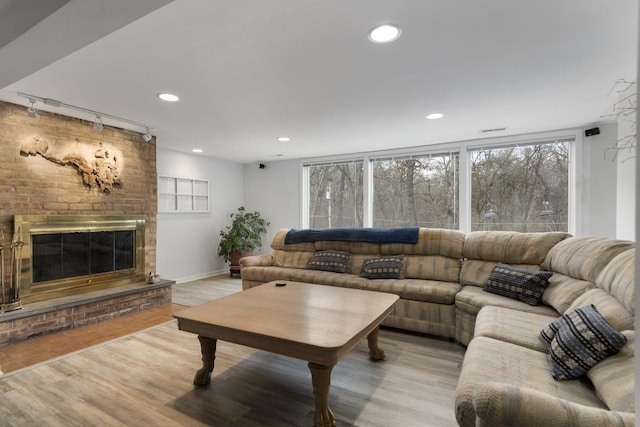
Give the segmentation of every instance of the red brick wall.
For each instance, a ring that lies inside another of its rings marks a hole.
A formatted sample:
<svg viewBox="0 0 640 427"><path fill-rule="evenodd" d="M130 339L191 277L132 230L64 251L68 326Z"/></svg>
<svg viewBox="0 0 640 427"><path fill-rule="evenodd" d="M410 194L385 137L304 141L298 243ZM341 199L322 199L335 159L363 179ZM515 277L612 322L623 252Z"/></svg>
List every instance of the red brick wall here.
<svg viewBox="0 0 640 427"><path fill-rule="evenodd" d="M157 187L155 138L146 143L139 133L105 125L101 134L91 130L94 123L57 114L39 111L39 117L35 119L28 117L26 107L0 101L0 230L4 231L6 244L13 234L13 215L124 215L141 214L146 216L145 251L145 272L156 271ZM53 152L74 142L80 147L94 149L111 147L124 154L124 165L120 172L122 186L112 188L112 192L103 192L96 188L92 189L83 184L82 176L74 166L57 164L42 157L21 155L20 149L23 144L32 142L35 138L45 141ZM5 273L10 267L5 255Z"/></svg>

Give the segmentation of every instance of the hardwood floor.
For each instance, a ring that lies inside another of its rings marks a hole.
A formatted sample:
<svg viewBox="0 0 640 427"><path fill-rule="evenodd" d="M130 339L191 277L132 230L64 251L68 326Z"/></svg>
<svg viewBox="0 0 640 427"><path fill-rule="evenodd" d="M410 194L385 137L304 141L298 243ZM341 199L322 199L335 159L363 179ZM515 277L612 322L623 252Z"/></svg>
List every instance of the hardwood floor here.
<svg viewBox="0 0 640 427"><path fill-rule="evenodd" d="M225 342L219 342L212 382L207 388L194 388L192 381L195 371L201 366L199 344L195 335L177 330L171 314L177 309L239 291L241 280L225 276L176 285L173 290L174 304L89 326L0 349L2 357L13 363L31 366L0 377L0 418L2 425L33 425L62 426L78 425L195 426L309 426L313 424L313 400L310 375L306 362ZM444 340L382 328L379 338L380 347L385 351L388 360L378 363L369 361L366 340L341 360L333 370L330 401L339 426L456 426L453 399L464 351L459 345Z"/></svg>

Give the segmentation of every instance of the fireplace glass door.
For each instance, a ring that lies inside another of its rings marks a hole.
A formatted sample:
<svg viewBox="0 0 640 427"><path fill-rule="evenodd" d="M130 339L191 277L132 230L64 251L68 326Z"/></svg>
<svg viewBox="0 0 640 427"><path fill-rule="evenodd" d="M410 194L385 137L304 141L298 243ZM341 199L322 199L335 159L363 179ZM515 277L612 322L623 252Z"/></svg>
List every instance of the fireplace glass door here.
<svg viewBox="0 0 640 427"><path fill-rule="evenodd" d="M135 230L126 230L122 231L110 231L40 234L32 235L32 284L51 281L131 269L135 267Z"/></svg>

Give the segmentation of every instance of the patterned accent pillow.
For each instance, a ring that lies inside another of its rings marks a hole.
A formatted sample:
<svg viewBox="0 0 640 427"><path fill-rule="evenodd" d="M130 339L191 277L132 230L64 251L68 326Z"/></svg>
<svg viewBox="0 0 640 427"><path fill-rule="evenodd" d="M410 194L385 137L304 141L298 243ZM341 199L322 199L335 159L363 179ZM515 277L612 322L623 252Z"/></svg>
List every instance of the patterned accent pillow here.
<svg viewBox="0 0 640 427"><path fill-rule="evenodd" d="M599 362L616 353L626 344L627 338L616 330L603 318L594 305L587 305L570 312L555 320L557 331L550 344L549 355L553 378L557 380L572 379L580 377Z"/></svg>
<svg viewBox="0 0 640 427"><path fill-rule="evenodd" d="M530 270L516 267L506 264L498 263L493 270L484 289L486 291L522 301L530 305L537 305L540 301L542 295L548 284L548 280L552 276L553 272Z"/></svg>
<svg viewBox="0 0 640 427"><path fill-rule="evenodd" d="M360 276L369 279L403 279L403 255L396 255L394 256L384 256L384 257L366 260L363 264Z"/></svg>
<svg viewBox="0 0 640 427"><path fill-rule="evenodd" d="M306 268L312 270L319 270L340 273L344 273L348 262L349 253L344 251L327 250L323 251L315 252L313 256L309 261Z"/></svg>

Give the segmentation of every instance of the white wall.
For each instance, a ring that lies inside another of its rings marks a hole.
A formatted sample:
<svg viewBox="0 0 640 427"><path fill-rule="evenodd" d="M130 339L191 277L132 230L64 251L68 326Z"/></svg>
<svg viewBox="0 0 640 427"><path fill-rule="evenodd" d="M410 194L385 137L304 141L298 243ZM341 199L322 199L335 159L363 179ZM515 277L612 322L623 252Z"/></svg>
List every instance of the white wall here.
<svg viewBox="0 0 640 427"><path fill-rule="evenodd" d="M252 211L256 210L271 223L266 234L263 238L263 248L255 253L271 253L269 245L277 231L282 228L299 228L301 223L300 212L300 172L298 159L289 161L263 162L266 168L260 169L257 163L244 165L244 193L245 207Z"/></svg>
<svg viewBox="0 0 640 427"><path fill-rule="evenodd" d="M243 205L243 168L241 164L223 161L204 156L192 155L169 150L157 149L157 174L162 175L209 180L210 190L210 213L158 213L157 234L157 272L164 278L182 282L228 272L228 268L217 254L220 230L230 223L229 214L235 211L238 207Z"/></svg>
<svg viewBox="0 0 640 427"><path fill-rule="evenodd" d="M599 125L601 134L583 138L583 163L586 167L580 172L583 180L583 226L581 234L616 238L615 206L616 208L617 163L612 152L607 149L617 140L617 126L614 122L606 125Z"/></svg>
<svg viewBox="0 0 640 427"><path fill-rule="evenodd" d="M634 142L633 148L620 150L617 154L617 194L616 223L617 227L616 236L618 239L635 240L636 213L635 208L635 193L636 155L637 149ZM619 145L623 147L629 143L629 138L636 134L636 115L628 116L621 115L618 120L618 137ZM620 93L620 99L631 96L636 89L636 85L630 85L626 91ZM623 108L628 104L622 103Z"/></svg>

